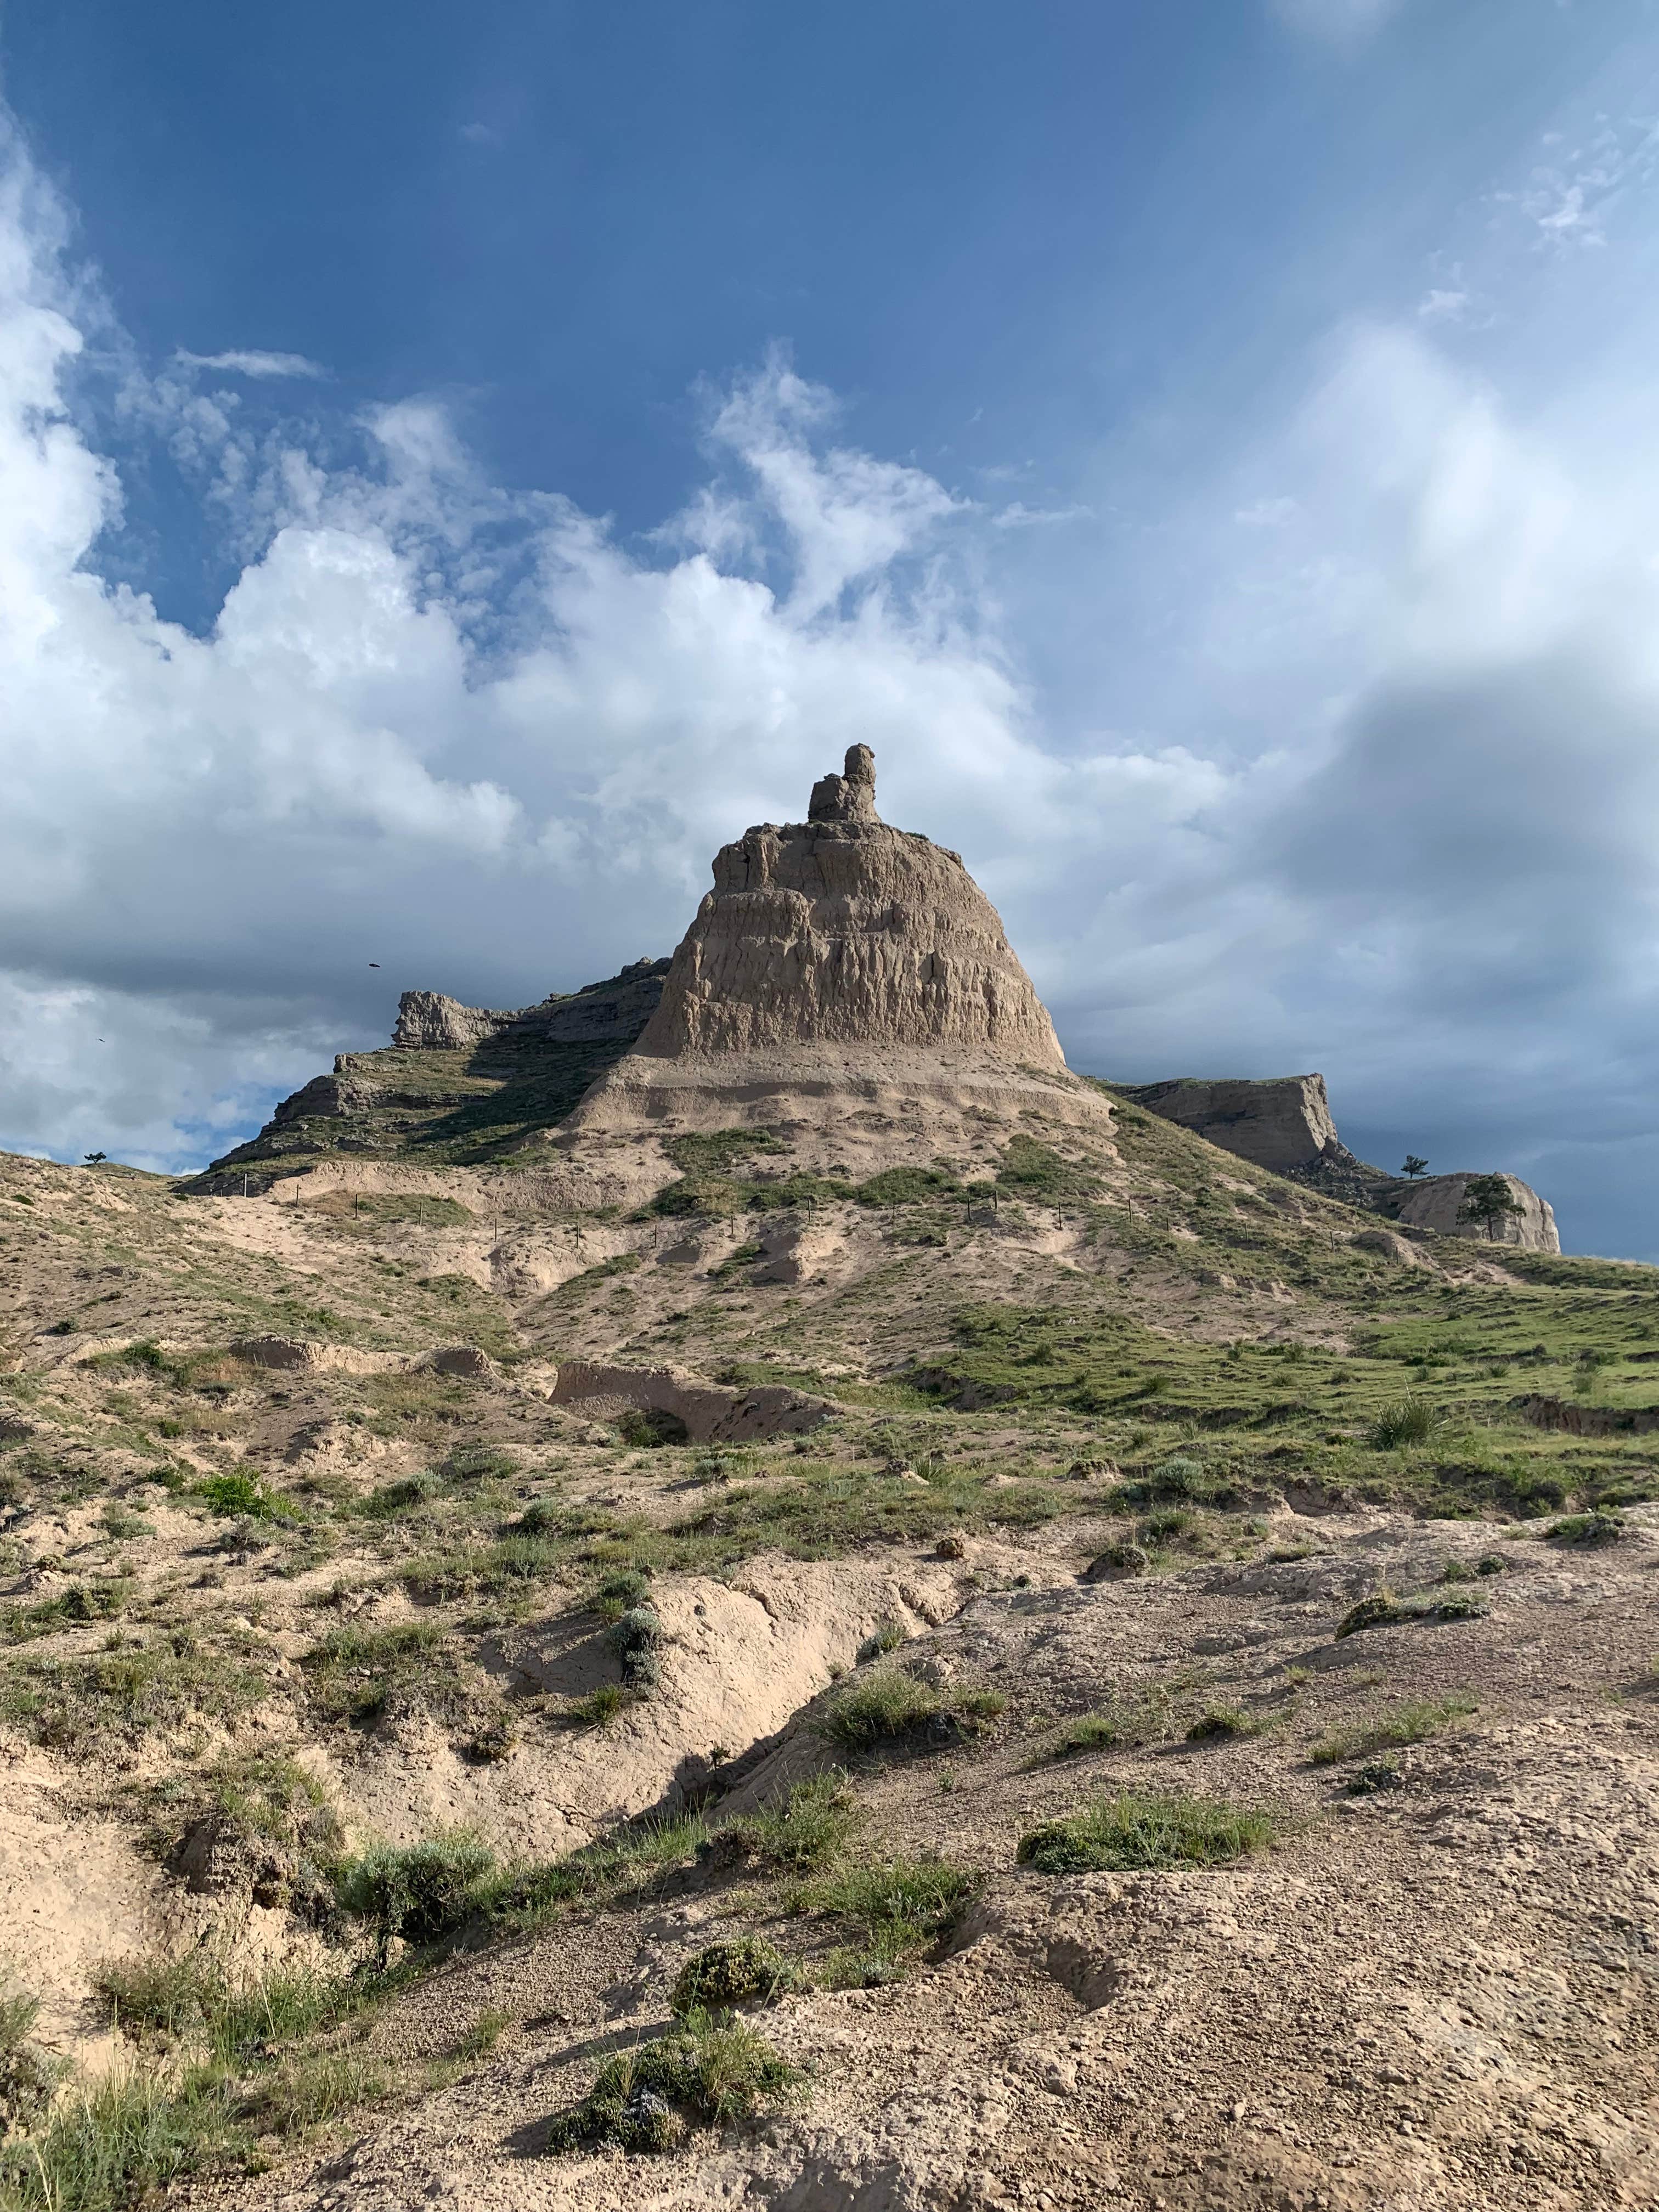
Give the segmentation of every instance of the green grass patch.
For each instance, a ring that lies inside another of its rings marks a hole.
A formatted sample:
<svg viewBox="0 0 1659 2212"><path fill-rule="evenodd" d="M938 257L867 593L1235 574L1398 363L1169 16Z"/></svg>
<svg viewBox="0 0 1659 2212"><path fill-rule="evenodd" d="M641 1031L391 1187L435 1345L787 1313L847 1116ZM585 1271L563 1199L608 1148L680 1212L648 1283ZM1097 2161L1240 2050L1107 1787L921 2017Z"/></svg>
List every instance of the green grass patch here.
<svg viewBox="0 0 1659 2212"><path fill-rule="evenodd" d="M138 1648L78 1658L24 1658L11 1662L0 1675L0 1714L41 1745L76 1758L99 1756L114 1739L134 1741L152 1734L188 1737L232 1720L266 1693L268 1682L243 1648L215 1651L182 1631L172 1639Z"/></svg>
<svg viewBox="0 0 1659 2212"><path fill-rule="evenodd" d="M823 1868L841 1853L864 1818L845 1776L834 1771L793 1785L782 1804L764 1808L727 1824L719 1833L765 1866L799 1874Z"/></svg>
<svg viewBox="0 0 1659 2212"><path fill-rule="evenodd" d="M1218 1800L1178 1795L1126 1793L1101 1800L1069 1816L1045 1823L1020 1838L1016 1863L1047 1875L1228 1864L1276 1840L1281 1824L1273 1813Z"/></svg>
<svg viewBox="0 0 1659 2212"><path fill-rule="evenodd" d="M1479 1701L1472 1696L1456 1693L1437 1699L1407 1700L1386 1712L1333 1729L1310 1747L1308 1758L1316 1765L1327 1765L1413 1744L1433 1736L1457 1719L1468 1717L1478 1710Z"/></svg>
<svg viewBox="0 0 1659 2212"><path fill-rule="evenodd" d="M953 1926L978 1887L976 1876L945 1858L898 1857L844 1865L796 1885L787 1895L787 1908L794 1912L818 1914L841 1923L856 1940L832 1954L828 1978L844 1985L870 1984L886 1978Z"/></svg>

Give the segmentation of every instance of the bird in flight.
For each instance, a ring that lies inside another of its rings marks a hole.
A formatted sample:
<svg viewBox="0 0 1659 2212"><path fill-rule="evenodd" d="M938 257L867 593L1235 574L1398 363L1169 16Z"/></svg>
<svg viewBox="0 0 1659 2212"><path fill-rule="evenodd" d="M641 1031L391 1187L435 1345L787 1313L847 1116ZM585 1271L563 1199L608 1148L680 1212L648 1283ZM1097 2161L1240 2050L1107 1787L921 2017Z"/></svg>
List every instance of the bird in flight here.
<svg viewBox="0 0 1659 2212"><path fill-rule="evenodd" d="M372 962L368 964L372 969L379 969L382 963Z"/></svg>

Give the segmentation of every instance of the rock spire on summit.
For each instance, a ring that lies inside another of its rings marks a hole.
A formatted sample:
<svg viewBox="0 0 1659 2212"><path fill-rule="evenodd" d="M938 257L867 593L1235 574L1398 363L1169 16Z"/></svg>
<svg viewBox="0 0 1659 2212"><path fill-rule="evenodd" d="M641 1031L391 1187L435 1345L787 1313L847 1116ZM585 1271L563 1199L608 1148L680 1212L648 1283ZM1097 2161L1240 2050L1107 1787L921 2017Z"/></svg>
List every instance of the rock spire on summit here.
<svg viewBox="0 0 1659 2212"><path fill-rule="evenodd" d="M838 822L878 823L875 802L875 761L872 748L858 743L847 749L842 775L829 775L814 783L809 806L808 823Z"/></svg>

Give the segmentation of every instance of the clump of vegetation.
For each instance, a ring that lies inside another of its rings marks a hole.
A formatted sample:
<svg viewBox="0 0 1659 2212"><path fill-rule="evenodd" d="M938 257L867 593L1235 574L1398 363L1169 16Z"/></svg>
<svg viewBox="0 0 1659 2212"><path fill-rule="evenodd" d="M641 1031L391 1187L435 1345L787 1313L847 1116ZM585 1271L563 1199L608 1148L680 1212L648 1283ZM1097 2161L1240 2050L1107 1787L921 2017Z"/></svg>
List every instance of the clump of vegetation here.
<svg viewBox="0 0 1659 2212"><path fill-rule="evenodd" d="M482 1443L459 1446L446 1455L440 1472L447 1482L459 1485L486 1480L509 1481L521 1473L521 1462L516 1454L504 1448Z"/></svg>
<svg viewBox="0 0 1659 2212"><path fill-rule="evenodd" d="M1597 1546L1617 1541L1626 1534L1623 1516L1616 1511L1596 1510L1567 1516L1555 1523L1547 1531L1547 1540L1577 1546Z"/></svg>
<svg viewBox="0 0 1659 2212"><path fill-rule="evenodd" d="M674 2030L659 2039L605 2059L586 2098L552 2120L545 2141L550 2154L605 2143L635 2153L662 2152L675 2147L692 2126L717 2126L750 2118L797 2085L801 2076L749 2022L694 2011Z"/></svg>
<svg viewBox="0 0 1659 2212"><path fill-rule="evenodd" d="M1042 1825L1022 1838L1017 1851L1017 1863L1048 1875L1225 1864L1274 1842L1280 1832L1279 1820L1271 1812L1217 1800L1182 1796L1126 1793L1095 1802L1074 1814Z"/></svg>
<svg viewBox="0 0 1659 2212"><path fill-rule="evenodd" d="M30 2128L44 2113L57 2087L62 2069L60 2064L33 2039L40 2011L39 2000L24 1991L0 1987L0 2132L8 2135Z"/></svg>
<svg viewBox="0 0 1659 2212"><path fill-rule="evenodd" d="M630 1610L645 1605L650 1595L650 1577L647 1571L631 1566L611 1574L601 1581L590 1601L592 1610L606 1623L617 1623Z"/></svg>
<svg viewBox="0 0 1659 2212"><path fill-rule="evenodd" d="M256 1474L246 1470L238 1470L207 1477L196 1486L196 1493L216 1517L244 1519L257 1522L288 1522L297 1518L297 1510L291 1500L279 1493L268 1491Z"/></svg>
<svg viewBox="0 0 1659 2212"><path fill-rule="evenodd" d="M573 1700L561 1716L564 1724L575 1729L605 1726L639 1701L639 1692L615 1684L602 1684L583 1698Z"/></svg>
<svg viewBox="0 0 1659 2212"><path fill-rule="evenodd" d="M659 1650L663 1634L661 1620L653 1607L640 1603L622 1613L608 1631L608 1640L622 1663L625 1686L638 1692L654 1686L661 1676Z"/></svg>
<svg viewBox="0 0 1659 2212"><path fill-rule="evenodd" d="M744 2004L768 2002L793 1985L794 1970L784 1955L761 1936L753 1935L704 1947L681 1969L670 1994L670 2010L676 2014L730 2010Z"/></svg>
<svg viewBox="0 0 1659 2212"><path fill-rule="evenodd" d="M976 1878L945 1858L898 1858L843 1866L793 1887L786 1900L791 1911L821 1913L845 1924L858 1940L830 1954L825 1978L842 1986L874 1985L893 1978L914 1955L949 1931L977 1888Z"/></svg>
<svg viewBox="0 0 1659 2212"><path fill-rule="evenodd" d="M1330 1731L1310 1747L1309 1756L1313 1765L1335 1765L1349 1759L1416 1743L1434 1735L1455 1720L1469 1716L1478 1710L1478 1698L1456 1692L1438 1699L1407 1700L1387 1712Z"/></svg>
<svg viewBox="0 0 1659 2212"><path fill-rule="evenodd" d="M617 1420L617 1432L623 1442L636 1449L652 1449L687 1444L690 1440L690 1432L684 1419L665 1409L649 1407L629 1407Z"/></svg>
<svg viewBox="0 0 1659 2212"><path fill-rule="evenodd" d="M474 1832L457 1829L408 1846L377 1845L341 1865L334 1884L342 1909L368 1924L377 1939L383 1963L394 1937L421 1944L438 1941L489 1905L500 1885L495 1853Z"/></svg>
<svg viewBox="0 0 1659 2212"><path fill-rule="evenodd" d="M876 1668L836 1697L817 1722L820 1733L848 1752L865 1753L882 1743L912 1735L940 1718L945 1705L939 1694L896 1666Z"/></svg>
<svg viewBox="0 0 1659 2212"><path fill-rule="evenodd" d="M1399 1760L1390 1755L1362 1764L1347 1778L1344 1786L1348 1796L1364 1796L1403 1787L1404 1778Z"/></svg>
<svg viewBox="0 0 1659 2212"><path fill-rule="evenodd" d="M0 1715L21 1728L34 1741L77 1758L96 1755L114 1738L135 1739L149 1733L193 1734L230 1720L265 1693L266 1681L241 1649L219 1652L199 1644L189 1632L180 1631L166 1641L85 1657L18 1659L0 1677Z"/></svg>
<svg viewBox="0 0 1659 2212"><path fill-rule="evenodd" d="M783 1805L764 1808L729 1824L720 1833L739 1849L769 1866L799 1872L820 1869L836 1856L860 1823L861 1814L845 1777L833 1771L792 1786Z"/></svg>
<svg viewBox="0 0 1659 2212"><path fill-rule="evenodd" d="M1247 1714L1237 1705L1212 1705L1205 1708L1187 1729L1185 1740L1194 1743L1235 1739L1260 1734L1263 1724L1261 1721Z"/></svg>
<svg viewBox="0 0 1659 2212"><path fill-rule="evenodd" d="M364 1498L359 1509L367 1517L386 1520L430 1501L437 1494L438 1486L432 1475L421 1474L377 1487Z"/></svg>
<svg viewBox="0 0 1659 2212"><path fill-rule="evenodd" d="M1366 1437L1374 1450L1389 1450L1428 1442L1442 1418L1439 1410L1429 1400L1407 1395L1384 1407L1371 1422Z"/></svg>
<svg viewBox="0 0 1659 2212"><path fill-rule="evenodd" d="M881 1624L860 1645L857 1655L860 1664L884 1656L902 1647L908 1640L905 1630L897 1623L889 1620Z"/></svg>
<svg viewBox="0 0 1659 2212"><path fill-rule="evenodd" d="M688 1814L665 1820L647 1820L632 1823L558 1861L524 1869L504 1881L489 1897L488 1910L494 1923L512 1933L525 1933L540 1928L569 1904L590 1899L617 1897L638 1893L662 1871L679 1867L711 1839L708 1824L700 1815Z"/></svg>
<svg viewBox="0 0 1659 2212"><path fill-rule="evenodd" d="M1337 1624L1334 1635L1340 1639L1377 1626L1393 1625L1419 1618L1423 1608L1407 1605L1386 1589L1358 1601Z"/></svg>
<svg viewBox="0 0 1659 2212"><path fill-rule="evenodd" d="M444 1632L434 1622L413 1620L382 1627L348 1626L331 1632L301 1660L313 1709L323 1717L368 1724L381 1718L395 1702L421 1703L441 1709L458 1702L454 1665L443 1665Z"/></svg>

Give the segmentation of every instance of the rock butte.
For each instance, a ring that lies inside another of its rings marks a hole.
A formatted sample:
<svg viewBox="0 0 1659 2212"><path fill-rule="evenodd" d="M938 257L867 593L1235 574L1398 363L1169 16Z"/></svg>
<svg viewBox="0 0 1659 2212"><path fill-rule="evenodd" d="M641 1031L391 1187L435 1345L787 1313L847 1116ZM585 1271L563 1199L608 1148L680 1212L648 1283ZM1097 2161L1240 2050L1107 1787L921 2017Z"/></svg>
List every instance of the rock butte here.
<svg viewBox="0 0 1659 2212"><path fill-rule="evenodd" d="M865 1165L915 1159L917 1139L956 1152L980 1121L1029 1115L1109 1131L1109 1102L1067 1068L1049 1017L1007 939L999 916L955 853L878 819L871 750L852 746L843 772L817 783L805 823L756 825L716 855L712 889L671 962L660 1001L633 1048L593 1085L559 1134L563 1144L601 1133L671 1134L756 1125L789 1137L798 1154L856 1155Z"/></svg>

